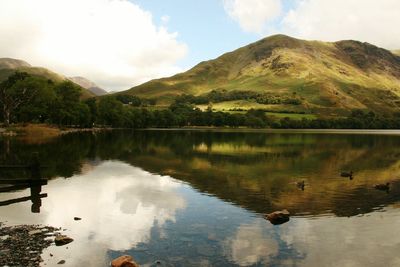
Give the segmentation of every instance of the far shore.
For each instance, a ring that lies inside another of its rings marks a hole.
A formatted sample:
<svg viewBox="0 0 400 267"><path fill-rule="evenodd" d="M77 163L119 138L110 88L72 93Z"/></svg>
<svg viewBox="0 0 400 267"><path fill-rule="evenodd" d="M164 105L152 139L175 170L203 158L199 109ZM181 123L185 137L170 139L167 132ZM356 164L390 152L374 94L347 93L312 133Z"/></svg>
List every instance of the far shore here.
<svg viewBox="0 0 400 267"><path fill-rule="evenodd" d="M16 124L6 128L0 126L0 136L15 136L24 140L32 142L42 142L65 134L79 132L97 132L107 130L125 130L148 131L195 131L230 132L238 132L261 133L299 133L322 134L343 134L366 135L400 135L400 129L283 129L261 128L256 128L240 127L236 128L226 127L198 127L190 126L178 128L179 127L167 128L146 128L142 129L116 128L104 127L82 128L73 128L61 127L53 125L43 124Z"/></svg>
<svg viewBox="0 0 400 267"><path fill-rule="evenodd" d="M400 135L400 129L284 129L262 128L257 129L255 128L251 128L241 127L237 128L221 127L183 127L181 128L153 128L139 129L137 130L158 131L202 131L225 132L243 132L266 133L301 133L324 134L353 134L357 135L359 134L366 135L364 134L377 135Z"/></svg>
<svg viewBox="0 0 400 267"><path fill-rule="evenodd" d="M0 136L15 136L25 141L34 143L38 143L46 141L56 137L70 133L79 132L94 132L108 130L112 128L66 128L62 128L58 126L46 124L15 124L10 126L6 128L0 126Z"/></svg>

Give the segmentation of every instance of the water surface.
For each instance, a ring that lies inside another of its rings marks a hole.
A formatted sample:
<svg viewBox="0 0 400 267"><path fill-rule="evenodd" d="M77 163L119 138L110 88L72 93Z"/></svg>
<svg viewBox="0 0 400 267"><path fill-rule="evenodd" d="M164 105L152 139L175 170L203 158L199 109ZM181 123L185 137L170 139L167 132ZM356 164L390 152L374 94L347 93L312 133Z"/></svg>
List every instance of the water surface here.
<svg viewBox="0 0 400 267"><path fill-rule="evenodd" d="M0 139L0 164L23 164L28 162L33 152L38 152L43 166L42 175L49 180L49 184L40 188L41 193L47 193L47 197L10 204L10 200L16 200L31 194L30 188L0 193L0 220L8 224L37 223L63 227L75 241L65 247L51 247L43 253L45 266L52 266L62 259L66 260L65 266L107 266L112 258L129 253L143 266L152 266L157 259L167 266L400 266L400 232L397 228L400 222L400 150L400 138L394 131L381 136L375 132L317 133L170 131L113 131L101 133L72 134L40 143L14 139ZM263 214L286 208L292 213L291 221L275 227L263 218ZM28 175L24 172L0 170L0 178L18 178ZM390 192L376 191L373 184L391 182ZM343 178L339 175L342 170L352 170L355 174L354 179ZM296 182L304 180L306 184L304 191L296 187ZM82 217L82 221L73 221L74 216Z"/></svg>

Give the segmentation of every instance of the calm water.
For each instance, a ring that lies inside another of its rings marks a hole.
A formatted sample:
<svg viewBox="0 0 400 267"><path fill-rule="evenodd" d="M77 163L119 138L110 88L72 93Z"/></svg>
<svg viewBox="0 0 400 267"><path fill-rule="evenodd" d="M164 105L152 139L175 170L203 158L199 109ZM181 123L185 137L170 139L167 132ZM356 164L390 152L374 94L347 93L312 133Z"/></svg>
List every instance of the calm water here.
<svg viewBox="0 0 400 267"><path fill-rule="evenodd" d="M165 266L400 266L400 151L400 135L284 133L175 131L114 131L116 132L73 134L40 143L30 140L0 139L0 164L22 164L28 162L32 152L37 151L44 166L43 176L52 180L40 190L48 195L40 200L17 202L19 198L31 195L30 188L0 194L0 220L8 224L37 223L63 227L75 241L65 247L51 247L42 253L46 266L52 266L62 259L66 260L65 266L107 266L112 258L129 253L143 266L152 266L157 259ZM288 223L275 227L262 217L264 213L287 208L293 215ZM373 184L391 182L391 189L388 193L373 189ZM0 177L22 177L27 174L2 170ZM341 170L354 170L354 180L340 177ZM302 180L306 183L304 192L297 188L295 183ZM82 221L73 221L74 216L82 217Z"/></svg>

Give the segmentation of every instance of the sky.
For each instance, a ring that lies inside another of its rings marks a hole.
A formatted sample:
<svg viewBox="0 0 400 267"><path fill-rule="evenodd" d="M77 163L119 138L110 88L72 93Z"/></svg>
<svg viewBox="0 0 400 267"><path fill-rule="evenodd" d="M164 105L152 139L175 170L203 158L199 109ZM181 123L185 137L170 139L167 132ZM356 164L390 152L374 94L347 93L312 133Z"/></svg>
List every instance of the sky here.
<svg viewBox="0 0 400 267"><path fill-rule="evenodd" d="M400 1L395 0L240 0L51 0L0 0L0 57L10 57L24 60L32 65L45 67L66 76L83 76L93 81L108 91L121 91L152 79L169 76L189 69L202 61L211 59L267 36L280 33L303 39L330 41L353 39L368 42L389 49L400 49L400 35L398 29L400 22Z"/></svg>

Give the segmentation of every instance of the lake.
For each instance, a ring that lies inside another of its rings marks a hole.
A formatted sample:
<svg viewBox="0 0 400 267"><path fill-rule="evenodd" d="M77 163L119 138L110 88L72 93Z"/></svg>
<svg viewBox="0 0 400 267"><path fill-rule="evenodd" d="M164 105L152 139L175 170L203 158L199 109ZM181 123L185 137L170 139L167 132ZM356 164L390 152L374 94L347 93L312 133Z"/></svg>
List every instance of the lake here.
<svg viewBox="0 0 400 267"><path fill-rule="evenodd" d="M322 132L202 131L121 131L76 133L45 141L11 138L0 138L0 164L27 164L33 152L38 152L41 163L45 166L41 174L50 181L39 189L46 197L20 202L16 201L31 194L30 188L0 194L0 220L9 224L40 224L62 227L67 235L74 238L74 242L62 247L51 246L43 252L44 265L52 266L62 259L66 260L65 266L108 266L112 259L125 254L132 255L141 266L400 266L400 208L400 132ZM273 225L262 216L269 212L286 209L291 213L290 221L281 225ZM27 175L20 171L1 170L0 178L19 178ZM390 182L390 192L375 190L374 184ZM354 171L353 180L340 176L341 171ZM296 182L305 180L304 191L297 187ZM74 216L81 217L82 221L74 221Z"/></svg>

